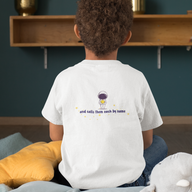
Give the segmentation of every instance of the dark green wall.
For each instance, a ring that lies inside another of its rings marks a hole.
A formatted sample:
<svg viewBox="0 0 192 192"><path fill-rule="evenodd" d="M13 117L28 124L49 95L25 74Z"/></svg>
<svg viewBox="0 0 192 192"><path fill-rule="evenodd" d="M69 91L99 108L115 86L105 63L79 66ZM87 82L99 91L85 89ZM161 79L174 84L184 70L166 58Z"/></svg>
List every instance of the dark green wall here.
<svg viewBox="0 0 192 192"><path fill-rule="evenodd" d="M0 21L0 116L41 116L41 111L55 77L60 71L84 59L84 51L83 47L62 47L48 48L48 68L46 71L43 67L44 58L42 48L16 48L10 47L9 34L9 16L17 14L14 8L14 0L9 0L1 2ZM119 51L118 59L142 71L148 80L162 115L165 116L192 116L192 50L188 52L185 47L165 47L162 51L162 70L157 70L157 47L122 47ZM146 0L147 7L146 8L148 14L186 14L187 10L192 10L192 0ZM76 0L39 0L39 8L36 14L41 15L75 15L77 6Z"/></svg>

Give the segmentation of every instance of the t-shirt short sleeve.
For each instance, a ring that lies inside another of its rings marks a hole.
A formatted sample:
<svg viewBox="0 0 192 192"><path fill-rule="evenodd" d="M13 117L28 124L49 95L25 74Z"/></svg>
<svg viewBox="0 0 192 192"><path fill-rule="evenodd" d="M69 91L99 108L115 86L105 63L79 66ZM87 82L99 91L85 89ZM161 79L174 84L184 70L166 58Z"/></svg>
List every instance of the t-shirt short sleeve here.
<svg viewBox="0 0 192 192"><path fill-rule="evenodd" d="M163 122L158 108L156 102L149 86L147 82L146 83L147 87L146 89L147 91L144 100L144 105L143 116L141 120L141 123L142 131L145 131L156 128L162 125Z"/></svg>
<svg viewBox="0 0 192 192"><path fill-rule="evenodd" d="M57 92L56 94L57 89L58 79L56 78L50 92L46 102L42 111L42 113L43 117L49 121L50 122L56 125L63 125L62 118L62 112L59 111L56 106L56 96Z"/></svg>

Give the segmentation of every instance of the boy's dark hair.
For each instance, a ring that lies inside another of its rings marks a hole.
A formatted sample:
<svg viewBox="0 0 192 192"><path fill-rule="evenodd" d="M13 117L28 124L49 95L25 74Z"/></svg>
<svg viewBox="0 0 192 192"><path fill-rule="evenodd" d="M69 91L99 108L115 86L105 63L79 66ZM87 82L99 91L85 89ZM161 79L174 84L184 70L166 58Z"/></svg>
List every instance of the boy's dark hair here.
<svg viewBox="0 0 192 192"><path fill-rule="evenodd" d="M81 40L82 40L86 48L94 52L96 56L101 57L110 53L114 51L120 47L125 41L132 24L133 20L132 1L130 0L78 0L78 7L76 17L76 22L78 29L80 33Z"/></svg>

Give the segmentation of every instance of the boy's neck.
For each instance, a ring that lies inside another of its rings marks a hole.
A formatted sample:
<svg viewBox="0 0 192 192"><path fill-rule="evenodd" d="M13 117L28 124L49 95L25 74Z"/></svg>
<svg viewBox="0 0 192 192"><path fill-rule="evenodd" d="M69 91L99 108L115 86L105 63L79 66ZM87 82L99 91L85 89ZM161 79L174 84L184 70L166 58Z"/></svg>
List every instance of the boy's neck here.
<svg viewBox="0 0 192 192"><path fill-rule="evenodd" d="M86 58L84 59L89 60L117 60L117 54L118 50L115 51L110 53L111 54L106 55L102 57L99 57L97 56L91 51L86 48L85 49Z"/></svg>

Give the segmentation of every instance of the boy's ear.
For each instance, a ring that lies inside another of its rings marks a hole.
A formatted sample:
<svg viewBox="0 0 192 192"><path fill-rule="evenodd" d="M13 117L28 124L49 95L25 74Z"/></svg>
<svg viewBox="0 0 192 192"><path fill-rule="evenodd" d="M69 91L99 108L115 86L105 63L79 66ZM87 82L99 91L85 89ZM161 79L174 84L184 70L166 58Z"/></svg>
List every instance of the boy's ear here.
<svg viewBox="0 0 192 192"><path fill-rule="evenodd" d="M133 32L129 31L125 40L123 44L121 45L124 45L131 39L132 33Z"/></svg>
<svg viewBox="0 0 192 192"><path fill-rule="evenodd" d="M75 24L74 27L74 31L76 35L79 39L81 39L78 28L77 29L77 24Z"/></svg>

